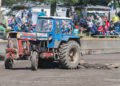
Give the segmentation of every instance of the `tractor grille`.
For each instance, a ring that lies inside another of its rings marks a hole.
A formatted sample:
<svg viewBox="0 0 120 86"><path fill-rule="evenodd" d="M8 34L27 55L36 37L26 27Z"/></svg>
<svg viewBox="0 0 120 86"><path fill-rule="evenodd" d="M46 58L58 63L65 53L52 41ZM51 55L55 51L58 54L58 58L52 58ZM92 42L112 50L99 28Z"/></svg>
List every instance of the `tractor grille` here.
<svg viewBox="0 0 120 86"><path fill-rule="evenodd" d="M46 52L47 50L47 45L48 45L47 41L40 41L39 48L40 51L42 52Z"/></svg>
<svg viewBox="0 0 120 86"><path fill-rule="evenodd" d="M16 48L17 50L18 46L18 42L17 39L9 39L9 48Z"/></svg>

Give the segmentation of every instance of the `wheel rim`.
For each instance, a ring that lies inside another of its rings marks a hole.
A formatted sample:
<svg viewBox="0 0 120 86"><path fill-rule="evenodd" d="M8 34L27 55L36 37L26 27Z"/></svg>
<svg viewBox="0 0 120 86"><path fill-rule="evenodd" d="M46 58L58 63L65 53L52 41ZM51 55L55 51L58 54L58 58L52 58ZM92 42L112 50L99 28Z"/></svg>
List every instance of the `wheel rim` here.
<svg viewBox="0 0 120 86"><path fill-rule="evenodd" d="M10 57L9 59L6 59L5 62L5 66L7 69L11 69L13 65L13 61Z"/></svg>
<svg viewBox="0 0 120 86"><path fill-rule="evenodd" d="M75 63L77 60L79 56L79 51L77 47L74 47L70 48L68 55L69 59L69 60L71 63Z"/></svg>
<svg viewBox="0 0 120 86"><path fill-rule="evenodd" d="M37 51L35 55L37 55L35 57L36 59L35 62L36 60L35 64L36 70L38 66L38 58Z"/></svg>
<svg viewBox="0 0 120 86"><path fill-rule="evenodd" d="M38 56L37 52L33 52L32 58L31 61L32 70L37 70L38 66Z"/></svg>

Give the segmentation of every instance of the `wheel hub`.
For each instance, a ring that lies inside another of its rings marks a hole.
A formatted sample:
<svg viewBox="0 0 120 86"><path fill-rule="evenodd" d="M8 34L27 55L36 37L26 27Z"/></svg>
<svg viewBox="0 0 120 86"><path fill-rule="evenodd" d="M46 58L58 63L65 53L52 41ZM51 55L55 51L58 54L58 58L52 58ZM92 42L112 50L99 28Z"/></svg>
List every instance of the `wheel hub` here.
<svg viewBox="0 0 120 86"><path fill-rule="evenodd" d="M77 49L75 48L71 48L69 52L70 61L73 62L74 62L76 57L77 51Z"/></svg>

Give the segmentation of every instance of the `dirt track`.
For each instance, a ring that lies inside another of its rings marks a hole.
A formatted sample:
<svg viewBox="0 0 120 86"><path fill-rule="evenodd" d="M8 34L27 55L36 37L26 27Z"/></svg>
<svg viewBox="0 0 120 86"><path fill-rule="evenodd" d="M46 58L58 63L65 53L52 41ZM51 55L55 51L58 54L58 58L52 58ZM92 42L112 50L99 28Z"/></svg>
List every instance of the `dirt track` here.
<svg viewBox="0 0 120 86"><path fill-rule="evenodd" d="M66 70L60 69L56 66L56 67L44 69L38 69L38 71L31 71L29 67L30 67L30 62L28 61L19 61L15 62L13 70L8 70L4 69L3 63L1 60L0 65L0 86L120 86L120 68L116 69L110 69L112 70L104 69L95 69L91 68L87 69L70 70ZM120 66L120 54L107 54L105 55L95 55L85 56L83 57L86 62L92 64L98 63L103 64L112 64Z"/></svg>

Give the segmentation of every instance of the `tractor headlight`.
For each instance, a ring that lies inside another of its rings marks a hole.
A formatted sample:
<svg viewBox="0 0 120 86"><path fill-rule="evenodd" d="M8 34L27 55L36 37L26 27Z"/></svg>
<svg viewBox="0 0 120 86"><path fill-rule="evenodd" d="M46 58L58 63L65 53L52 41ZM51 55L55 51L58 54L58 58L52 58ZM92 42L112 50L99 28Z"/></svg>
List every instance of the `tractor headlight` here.
<svg viewBox="0 0 120 86"><path fill-rule="evenodd" d="M20 38L20 33L17 33L17 38Z"/></svg>

